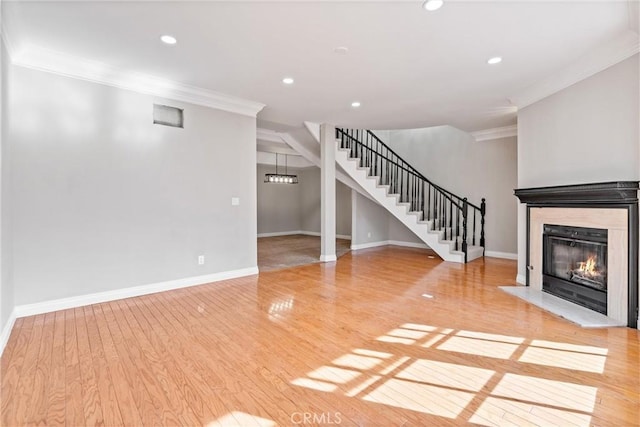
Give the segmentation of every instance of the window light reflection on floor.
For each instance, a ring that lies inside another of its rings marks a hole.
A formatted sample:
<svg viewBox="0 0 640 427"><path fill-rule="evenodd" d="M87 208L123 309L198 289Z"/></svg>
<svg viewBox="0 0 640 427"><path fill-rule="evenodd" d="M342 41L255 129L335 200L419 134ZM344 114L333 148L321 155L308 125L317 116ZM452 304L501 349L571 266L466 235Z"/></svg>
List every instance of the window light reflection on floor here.
<svg viewBox="0 0 640 427"><path fill-rule="evenodd" d="M233 411L207 424L206 427L243 427L247 426L266 427L274 427L277 425L274 421L238 411Z"/></svg>
<svg viewBox="0 0 640 427"><path fill-rule="evenodd" d="M607 349L589 346L582 346L544 341L534 340L518 360L521 362L568 369L597 373L603 373L606 361Z"/></svg>
<svg viewBox="0 0 640 427"><path fill-rule="evenodd" d="M326 392L341 393L348 397L451 419L463 416L464 420L483 425L532 424L545 425L589 425L596 401L598 387L507 372L499 372L474 366L413 357L402 354L407 345L423 348L529 363L535 363L557 368L585 370L591 365L590 372L603 372L608 350L603 348L539 340L528 341L521 337L437 327L412 323L406 323L375 339L384 345L403 344L395 347L402 353L358 348L338 357L328 364L310 372L304 377L293 380L292 384ZM469 410L469 404L482 392L484 397L472 414Z"/></svg>

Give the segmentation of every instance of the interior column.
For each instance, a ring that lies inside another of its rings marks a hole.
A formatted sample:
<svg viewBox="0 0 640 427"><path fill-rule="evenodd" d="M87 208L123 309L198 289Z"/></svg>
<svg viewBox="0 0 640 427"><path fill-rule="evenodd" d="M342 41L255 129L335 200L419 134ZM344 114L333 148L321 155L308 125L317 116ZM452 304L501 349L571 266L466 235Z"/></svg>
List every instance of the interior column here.
<svg viewBox="0 0 640 427"><path fill-rule="evenodd" d="M335 130L333 126L326 124L322 124L320 128L321 160L321 241L320 262L330 262L336 260L336 186L335 182L336 170L335 147L336 143Z"/></svg>

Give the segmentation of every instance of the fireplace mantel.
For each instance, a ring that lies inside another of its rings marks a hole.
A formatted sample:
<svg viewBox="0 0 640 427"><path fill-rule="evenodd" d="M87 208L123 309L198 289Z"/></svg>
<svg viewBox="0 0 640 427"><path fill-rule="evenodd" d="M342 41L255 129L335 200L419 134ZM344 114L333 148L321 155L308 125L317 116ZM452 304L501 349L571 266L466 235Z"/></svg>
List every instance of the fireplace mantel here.
<svg viewBox="0 0 640 427"><path fill-rule="evenodd" d="M608 305L612 317L620 321L626 320L628 327L638 328L638 245L639 236L638 201L639 181L619 181L611 182L517 189L513 192L527 207L527 223L526 284L534 289L541 289L542 246L541 241L542 234L541 227L546 223L559 225L582 226L609 229L609 233L617 234L618 248L624 253L613 253L613 261L617 261L617 284L625 283L624 287L616 289L611 295Z"/></svg>
<svg viewBox="0 0 640 427"><path fill-rule="evenodd" d="M514 192L521 202L530 206L579 205L591 205L637 203L639 186L638 181L621 181L617 182L598 183L531 188L517 189Z"/></svg>

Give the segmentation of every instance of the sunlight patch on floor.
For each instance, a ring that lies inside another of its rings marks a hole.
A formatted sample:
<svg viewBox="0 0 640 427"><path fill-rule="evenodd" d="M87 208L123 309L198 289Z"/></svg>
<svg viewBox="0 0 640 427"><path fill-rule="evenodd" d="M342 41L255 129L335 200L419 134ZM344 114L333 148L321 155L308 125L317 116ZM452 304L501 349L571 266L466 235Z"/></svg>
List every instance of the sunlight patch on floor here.
<svg viewBox="0 0 640 427"><path fill-rule="evenodd" d="M371 369L380 364L382 361L380 358L364 356L362 355L346 354L332 361L333 365L358 369L362 370L366 370Z"/></svg>
<svg viewBox="0 0 640 427"><path fill-rule="evenodd" d="M207 424L206 427L247 427L251 426L258 427L274 427L277 425L274 421L238 411L233 411Z"/></svg>
<svg viewBox="0 0 640 427"><path fill-rule="evenodd" d="M339 384L345 384L362 374L357 371L350 370L329 366L323 366L307 374L308 377L313 379Z"/></svg>
<svg viewBox="0 0 640 427"><path fill-rule="evenodd" d="M414 362L395 376L397 378L420 382L435 385L472 391L480 391L491 378L495 371L443 362L422 359Z"/></svg>
<svg viewBox="0 0 640 427"><path fill-rule="evenodd" d="M524 352L518 361L522 362L554 367L598 373L603 373L606 360L606 356L598 354L593 354L583 353L530 346Z"/></svg>
<svg viewBox="0 0 640 427"><path fill-rule="evenodd" d="M364 381L360 384L348 391L348 392L344 394L349 397L353 397L357 395L369 387L382 378L382 376L378 375L374 375Z"/></svg>
<svg viewBox="0 0 640 427"><path fill-rule="evenodd" d="M495 334L494 334L462 330L454 334L457 336L470 338L474 338L484 340L506 343L519 344L524 343L525 339L521 337L517 337Z"/></svg>
<svg viewBox="0 0 640 427"><path fill-rule="evenodd" d="M419 331L428 332L432 332L437 330L438 328L433 326L423 325L411 323L406 323L402 325L401 324L401 328L406 329L411 329Z"/></svg>
<svg viewBox="0 0 640 427"><path fill-rule="evenodd" d="M528 403L492 397L487 397L469 421L478 424L488 426L523 426L527 425L540 426L589 426L591 421L591 416L587 414L575 413Z"/></svg>
<svg viewBox="0 0 640 427"><path fill-rule="evenodd" d="M295 379L292 384L327 392L344 392L345 396L427 414L453 419L464 416L464 420L483 425L589 425L595 406L598 388L592 386L525 375L513 364L520 362L599 373L603 373L608 350L604 348L540 340L528 341L524 338L483 332L450 329L412 323L406 323L380 336L375 341L391 344L403 344L395 347L401 352L394 353L359 348L336 358L330 363L306 374L306 377ZM413 357L403 354L408 344L419 350L455 352L475 356L463 364ZM520 373L496 371L475 366L476 356L509 360L508 368ZM468 408L472 400L482 395L482 400ZM473 415L462 415L466 408L469 413L474 410Z"/></svg>
<svg viewBox="0 0 640 427"><path fill-rule="evenodd" d="M491 394L496 396L505 397L578 411L588 412L592 412L594 408L596 399L597 388L584 385L515 374L507 373L493 390Z"/></svg>
<svg viewBox="0 0 640 427"><path fill-rule="evenodd" d="M449 338L436 348L440 350L450 351L482 356L503 359L509 359L519 346L519 344L516 344L479 339L454 336Z"/></svg>
<svg viewBox="0 0 640 427"><path fill-rule="evenodd" d="M450 418L456 418L470 402L474 398L474 393L461 391L396 379L389 379L380 386L368 394L363 397L363 400L374 402L439 416Z"/></svg>

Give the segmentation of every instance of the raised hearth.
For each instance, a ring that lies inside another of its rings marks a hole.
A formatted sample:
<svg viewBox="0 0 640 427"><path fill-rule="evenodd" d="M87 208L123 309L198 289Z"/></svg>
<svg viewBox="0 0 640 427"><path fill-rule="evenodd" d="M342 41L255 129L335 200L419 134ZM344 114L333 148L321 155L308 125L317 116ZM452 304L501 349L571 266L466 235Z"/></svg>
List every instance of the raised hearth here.
<svg viewBox="0 0 640 427"><path fill-rule="evenodd" d="M638 322L638 181L617 182L520 189L514 190L520 201L527 204L527 247L526 262L527 268L526 283L532 290L543 291L603 314L636 329Z"/></svg>

